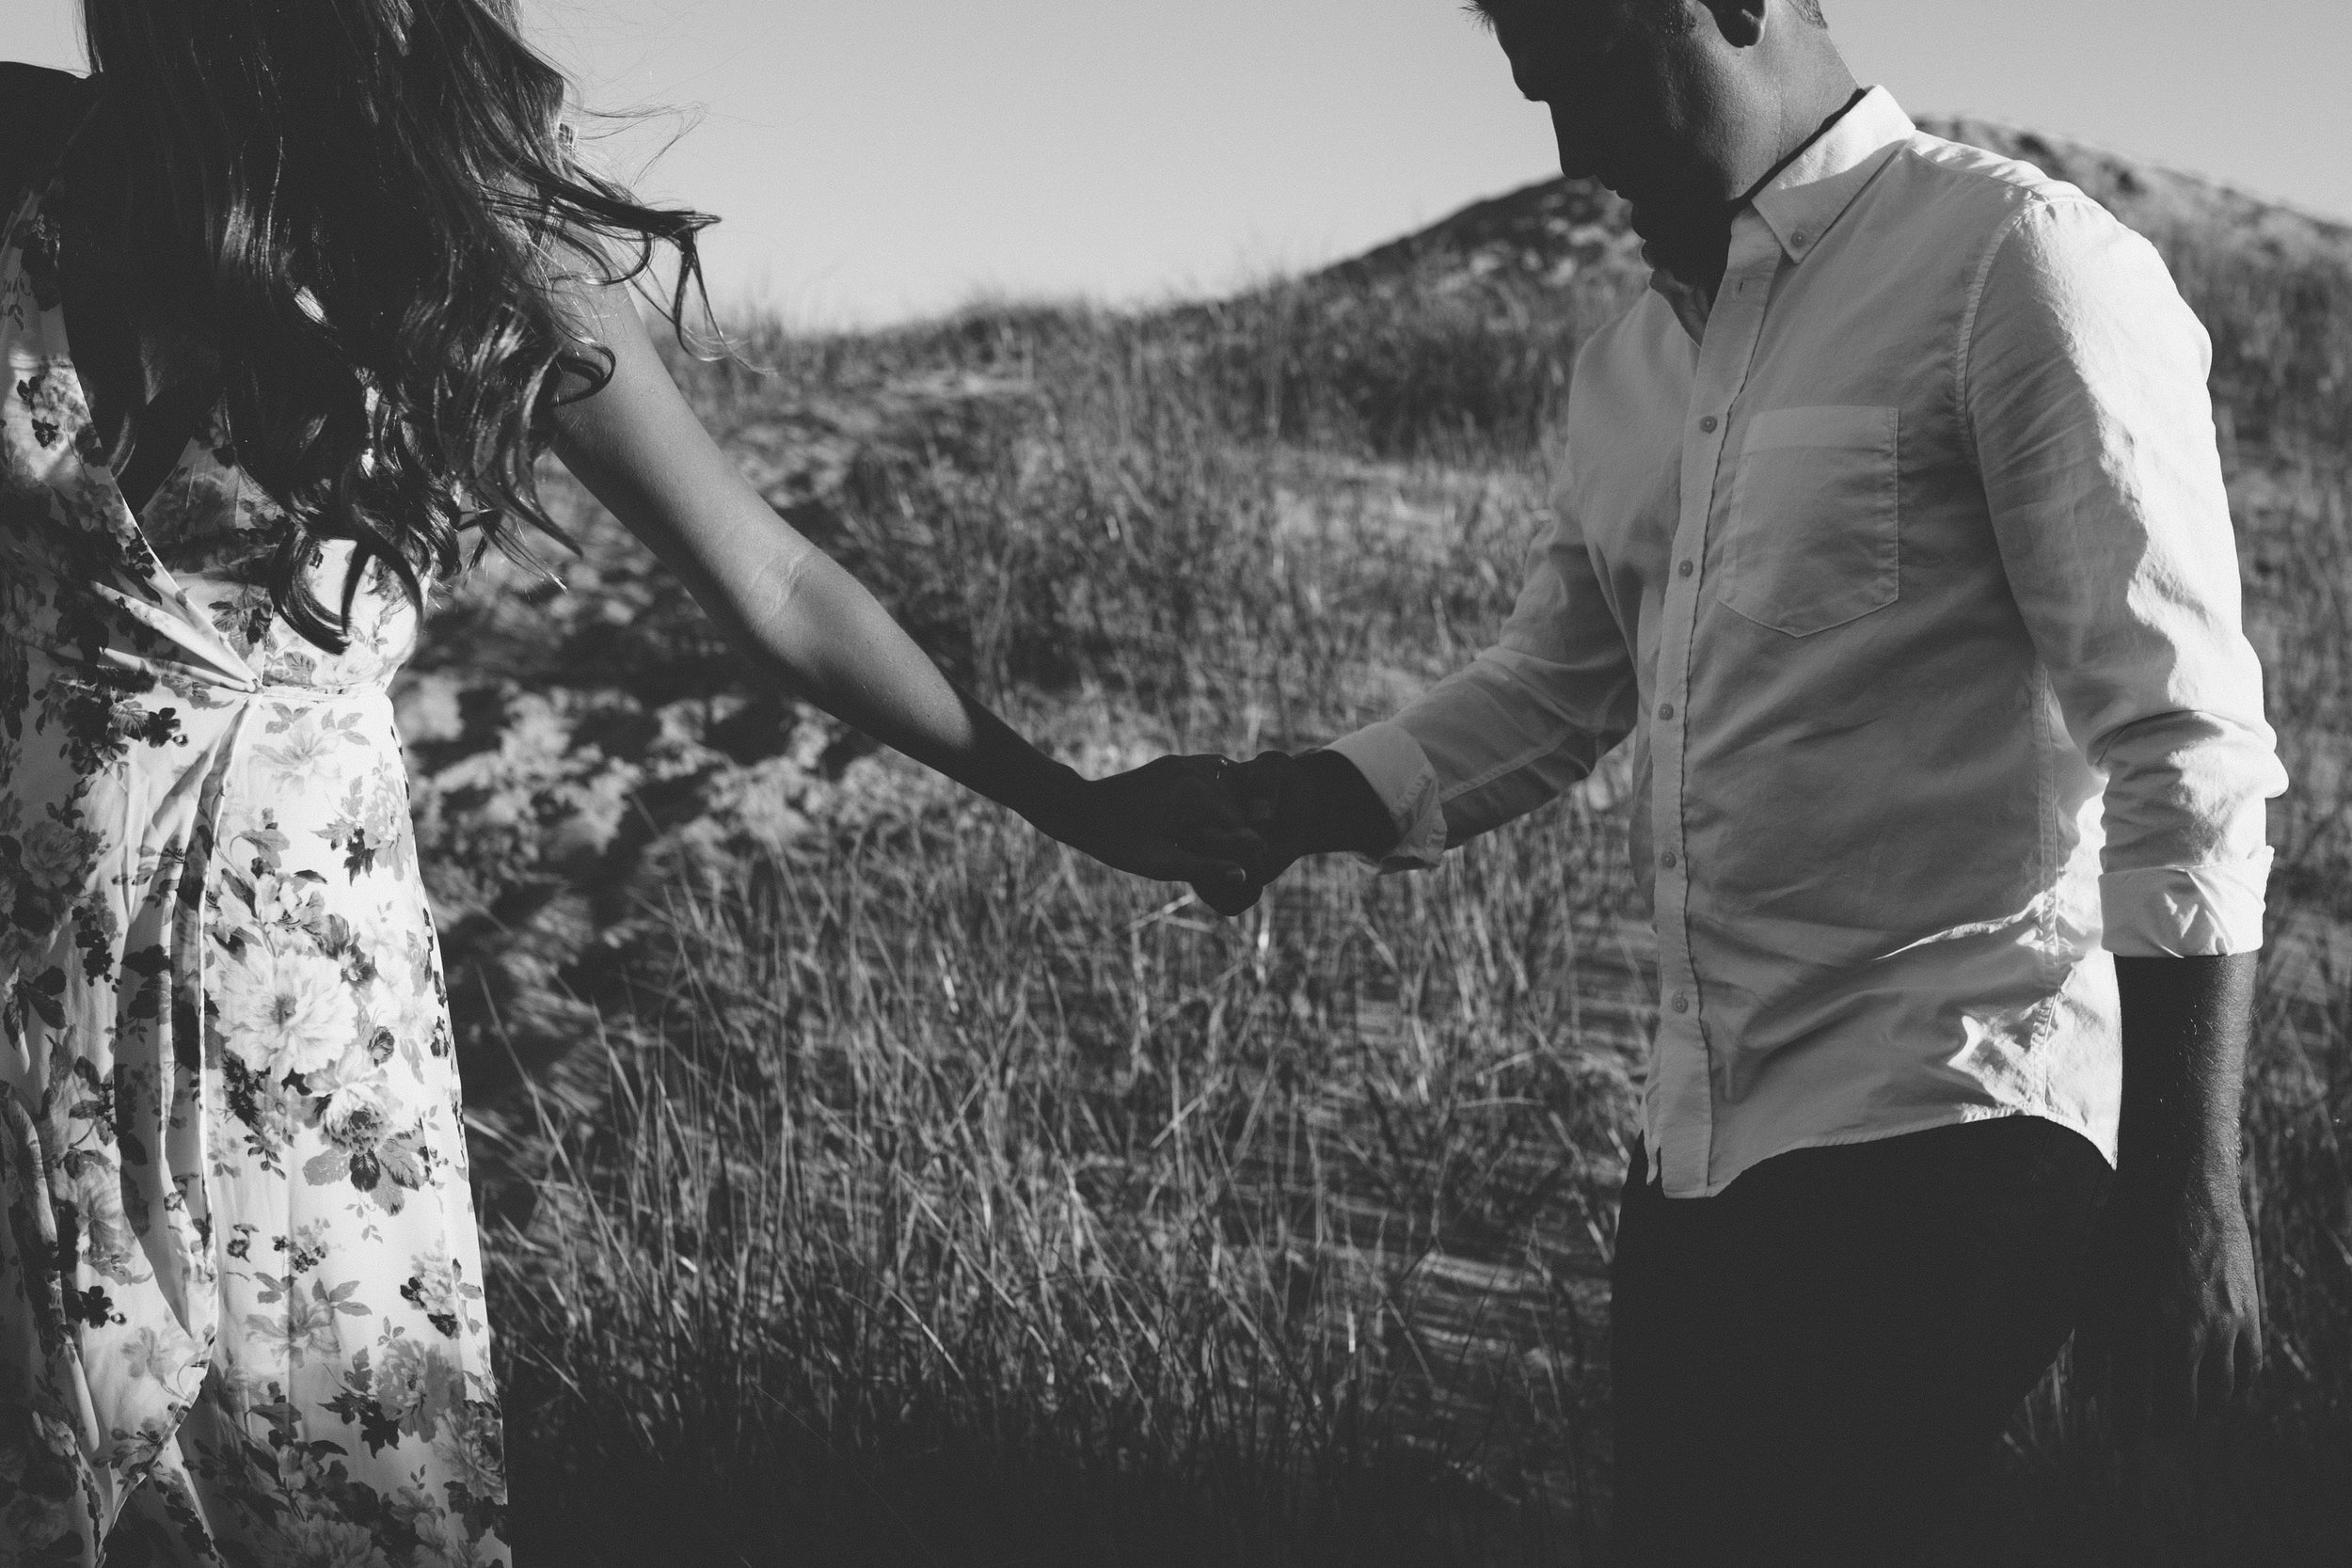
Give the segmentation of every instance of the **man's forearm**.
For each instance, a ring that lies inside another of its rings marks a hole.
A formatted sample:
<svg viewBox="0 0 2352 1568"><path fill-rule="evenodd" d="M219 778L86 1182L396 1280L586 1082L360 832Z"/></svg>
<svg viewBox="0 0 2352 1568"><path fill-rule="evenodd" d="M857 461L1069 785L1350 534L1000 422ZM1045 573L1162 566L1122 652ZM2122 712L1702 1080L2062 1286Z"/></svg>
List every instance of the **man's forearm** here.
<svg viewBox="0 0 2352 1568"><path fill-rule="evenodd" d="M2123 1081L2117 1184L2102 1221L2079 1353L2119 1436L2129 1441L2150 1429L2174 1431L2243 1395L2262 1363L2260 1282L2238 1182L2239 1112L2246 1049L2250 1029L2253 955L2202 958L2117 958L2123 1023Z"/></svg>
<svg viewBox="0 0 2352 1568"><path fill-rule="evenodd" d="M2119 1181L2133 1192L2153 1196L2216 1180L2234 1180L2240 1136L2239 1119L2245 1058L2251 1020L2255 954L2201 958L2118 958L2116 965L2122 1017L2123 1084L2119 1141Z"/></svg>

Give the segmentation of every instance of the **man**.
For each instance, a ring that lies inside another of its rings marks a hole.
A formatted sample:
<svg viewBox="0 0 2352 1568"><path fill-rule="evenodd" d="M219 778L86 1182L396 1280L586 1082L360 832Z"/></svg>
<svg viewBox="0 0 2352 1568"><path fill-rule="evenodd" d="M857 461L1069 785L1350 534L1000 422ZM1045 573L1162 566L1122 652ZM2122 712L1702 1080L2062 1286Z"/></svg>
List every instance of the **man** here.
<svg viewBox="0 0 2352 1568"><path fill-rule="evenodd" d="M1654 893L1661 1007L1613 1261L1618 1539L1629 1562L1899 1562L1933 1535L2090 1299L2086 1339L2122 1427L2177 1427L2246 1385L2259 1351L2254 1270L2236 1180L2237 1098L2267 864L2263 801L2284 786L2239 613L2234 551L2204 385L2209 345L2152 249L2078 192L2023 166L1919 134L1884 90L1858 91L1811 0L1482 0L1523 94L1550 107L1564 169L1629 197L1655 274L1652 293L1582 348L1567 416L1557 519L1498 645L1398 716L1297 759L1271 753L1241 768L1168 767L1163 808L1203 846L1233 847L1238 815L1263 842L1262 880L1304 854L1350 850L1404 870L1552 799L1629 735L1639 775L1633 852Z"/></svg>

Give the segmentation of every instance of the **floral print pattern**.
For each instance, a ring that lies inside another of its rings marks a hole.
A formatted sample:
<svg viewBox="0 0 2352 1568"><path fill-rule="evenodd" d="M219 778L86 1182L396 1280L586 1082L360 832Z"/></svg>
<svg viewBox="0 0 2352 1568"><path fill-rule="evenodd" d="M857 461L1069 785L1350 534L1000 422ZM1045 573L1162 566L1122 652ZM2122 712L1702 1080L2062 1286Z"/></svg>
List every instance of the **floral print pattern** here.
<svg viewBox="0 0 2352 1568"><path fill-rule="evenodd" d="M141 515L133 515L99 454L65 338L46 182L38 182L0 238L0 1563L438 1568L502 1563L503 1464L455 1072L435 936L421 887L387 686L415 639L412 607L382 574L362 585L347 652L321 651L274 614L263 573L288 522L244 476L221 431L195 439ZM310 560L323 601L337 602L347 557L329 546Z"/></svg>

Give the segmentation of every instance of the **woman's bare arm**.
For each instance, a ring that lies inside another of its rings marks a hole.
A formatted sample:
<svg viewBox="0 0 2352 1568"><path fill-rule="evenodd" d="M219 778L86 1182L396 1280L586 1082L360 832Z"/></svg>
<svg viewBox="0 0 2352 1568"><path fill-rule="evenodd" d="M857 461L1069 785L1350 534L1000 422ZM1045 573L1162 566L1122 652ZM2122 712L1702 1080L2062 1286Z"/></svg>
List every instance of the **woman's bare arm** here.
<svg viewBox="0 0 2352 1568"><path fill-rule="evenodd" d="M613 285L573 297L583 327L614 355L612 377L601 391L560 410L556 451L572 473L679 578L733 644L788 691L1016 812L1048 833L1125 869L1154 878L1216 883L1239 879L1238 868L1183 850L1154 823L1139 821L1128 790L1108 781L1093 785L1041 754L943 674L862 585L784 521L748 484L685 403L655 351L627 288ZM1180 764L1205 776L1210 764Z"/></svg>

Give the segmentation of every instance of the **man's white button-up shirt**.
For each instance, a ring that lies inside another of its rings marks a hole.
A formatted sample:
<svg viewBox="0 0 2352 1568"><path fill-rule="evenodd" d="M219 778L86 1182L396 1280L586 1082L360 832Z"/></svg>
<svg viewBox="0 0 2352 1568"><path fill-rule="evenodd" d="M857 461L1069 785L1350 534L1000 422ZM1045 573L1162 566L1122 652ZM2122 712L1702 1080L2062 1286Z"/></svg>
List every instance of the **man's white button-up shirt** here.
<svg viewBox="0 0 2352 1568"><path fill-rule="evenodd" d="M1567 415L1556 520L1498 644L1396 717L1336 743L1390 804L1402 836L1386 865L1408 869L1558 795L1629 735L1636 751L1636 867L1653 887L1661 1002L1645 1092L1645 1139L1669 1195L1711 1194L1769 1155L2005 1114L2037 1114L2078 1130L2114 1158L2122 1055L2113 955L2224 955L2259 946L2267 866L2264 800L2284 788L2253 651L2241 631L2238 569L2205 384L2210 343L2151 246L2077 190L2023 165L1919 133L1883 89L1872 89L1735 216L1725 276L1711 299L1667 277L1580 352Z"/></svg>

